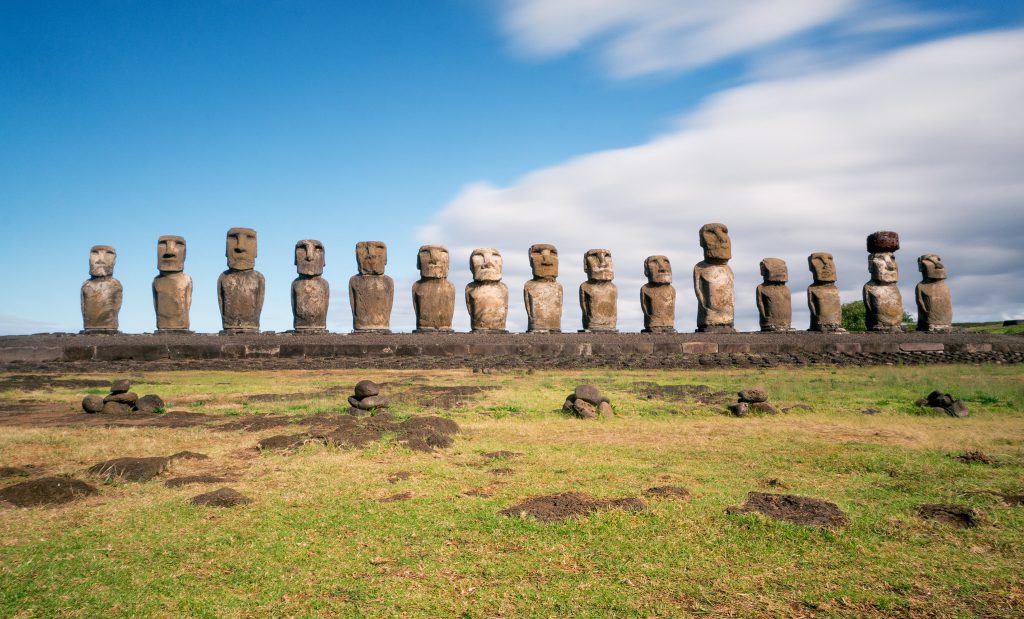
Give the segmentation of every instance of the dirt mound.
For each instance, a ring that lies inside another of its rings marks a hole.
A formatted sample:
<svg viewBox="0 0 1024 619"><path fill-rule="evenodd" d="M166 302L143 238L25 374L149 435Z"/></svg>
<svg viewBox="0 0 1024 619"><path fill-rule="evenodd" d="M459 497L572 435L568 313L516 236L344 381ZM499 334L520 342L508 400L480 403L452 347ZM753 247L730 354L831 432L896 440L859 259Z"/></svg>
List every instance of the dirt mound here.
<svg viewBox="0 0 1024 619"><path fill-rule="evenodd" d="M257 449L262 450L282 451L295 449L303 445L310 444L328 444L327 438L321 435L315 435L307 433L292 435L277 435L266 438L258 442Z"/></svg>
<svg viewBox="0 0 1024 619"><path fill-rule="evenodd" d="M177 477L169 479L164 482L164 486L174 488L194 484L203 484L220 483L228 481L226 478L212 475L196 475L194 476L189 476Z"/></svg>
<svg viewBox="0 0 1024 619"><path fill-rule="evenodd" d="M668 485L664 486L659 486L648 488L644 493L649 496L669 498L689 499L691 495L688 490L679 486Z"/></svg>
<svg viewBox="0 0 1024 619"><path fill-rule="evenodd" d="M31 474L28 470L18 467L2 466L0 469L0 478L13 477L26 477Z"/></svg>
<svg viewBox="0 0 1024 619"><path fill-rule="evenodd" d="M475 488L473 489L467 490L462 493L464 496L484 498L489 498L494 495L485 489L479 488Z"/></svg>
<svg viewBox="0 0 1024 619"><path fill-rule="evenodd" d="M486 391L498 389L498 386L416 386L393 398L394 401L419 405L428 408L448 410L463 407L472 402L474 396Z"/></svg>
<svg viewBox="0 0 1024 619"><path fill-rule="evenodd" d="M7 501L18 507L25 507L60 504L64 504L85 496L99 494L94 486L78 480L61 477L45 477L19 483L0 490L0 501Z"/></svg>
<svg viewBox="0 0 1024 619"><path fill-rule="evenodd" d="M971 451L964 452L956 456L956 459L967 464L978 463L990 465L994 464L993 459L982 451L978 450L973 450Z"/></svg>
<svg viewBox="0 0 1024 619"><path fill-rule="evenodd" d="M646 509L646 505L640 498L630 498L607 500L595 499L586 494L574 492L567 492L530 498L518 504L500 511L499 515L524 517L529 516L543 522L555 522L578 516L585 516L600 510L611 509L622 509L628 511L642 511Z"/></svg>
<svg viewBox="0 0 1024 619"><path fill-rule="evenodd" d="M118 477L126 481L137 482L146 482L160 474L170 465L171 457L125 457L110 460L96 464L88 469L89 473L109 479Z"/></svg>
<svg viewBox="0 0 1024 619"><path fill-rule="evenodd" d="M406 471L398 471L388 476L387 481L391 484L393 484L409 479L412 474Z"/></svg>
<svg viewBox="0 0 1024 619"><path fill-rule="evenodd" d="M382 439L385 434L394 435L398 444L415 451L431 451L436 448L446 448L452 445L453 441L450 435L460 432L458 425L452 420L432 416L414 417L398 423L389 415L379 414L368 418L343 417L339 426L334 430L326 433L326 439L337 446L359 448Z"/></svg>
<svg viewBox="0 0 1024 619"><path fill-rule="evenodd" d="M349 389L344 386L335 386L320 391L310 392L303 392L272 394L253 394L245 396L244 401L252 403L279 402L324 398L346 394Z"/></svg>
<svg viewBox="0 0 1024 619"><path fill-rule="evenodd" d="M107 380L85 379L69 379L56 376L34 375L13 375L0 379L0 391L18 390L23 391L51 391L57 388L62 388L79 390L90 388L107 388L111 383Z"/></svg>
<svg viewBox="0 0 1024 619"><path fill-rule="evenodd" d="M522 453L503 450L491 452L482 454L483 458L494 460L518 458L523 455Z"/></svg>
<svg viewBox="0 0 1024 619"><path fill-rule="evenodd" d="M190 503L197 506L222 507L233 507L252 503L251 499L231 488L224 487L217 490L198 495L190 499Z"/></svg>
<svg viewBox="0 0 1024 619"><path fill-rule="evenodd" d="M706 405L716 405L728 403L733 396L733 392L725 391L719 391L713 392L708 385L662 385L652 382L635 382L632 386L635 393L644 398L682 402L694 402Z"/></svg>
<svg viewBox="0 0 1024 619"><path fill-rule="evenodd" d="M387 497L379 499L379 502L385 503L401 501L409 500L413 497L413 493L408 491L404 492L398 493Z"/></svg>
<svg viewBox="0 0 1024 619"><path fill-rule="evenodd" d="M980 515L973 508L961 505L945 504L925 504L918 507L918 513L923 519L935 520L958 527L965 528L972 528L977 527L980 522Z"/></svg>
<svg viewBox="0 0 1024 619"><path fill-rule="evenodd" d="M505 467L497 468L491 469L487 471L493 475L500 476L509 476L515 473L514 469Z"/></svg>
<svg viewBox="0 0 1024 619"><path fill-rule="evenodd" d="M728 507L726 512L730 514L740 514L758 512L771 518L797 524L830 528L846 526L850 522L845 514L833 503L812 498L785 494L775 494L756 492L749 492L745 503L741 506Z"/></svg>
<svg viewBox="0 0 1024 619"><path fill-rule="evenodd" d="M167 457L172 460L180 459L193 460L207 460L210 458L205 454L196 452L188 451L182 451L171 455Z"/></svg>
<svg viewBox="0 0 1024 619"><path fill-rule="evenodd" d="M241 431L256 432L286 426L292 423L292 419L286 416L270 415L246 415L235 420L213 428L218 431Z"/></svg>

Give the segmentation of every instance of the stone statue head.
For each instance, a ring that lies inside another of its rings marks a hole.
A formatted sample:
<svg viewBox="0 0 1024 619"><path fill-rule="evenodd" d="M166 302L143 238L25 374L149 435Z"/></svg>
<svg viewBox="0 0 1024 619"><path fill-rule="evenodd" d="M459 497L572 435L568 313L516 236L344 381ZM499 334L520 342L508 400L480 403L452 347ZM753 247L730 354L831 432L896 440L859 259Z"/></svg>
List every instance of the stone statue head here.
<svg viewBox="0 0 1024 619"><path fill-rule="evenodd" d="M446 247L439 245L425 245L420 247L417 256L417 267L419 270L422 278L433 279L443 279L448 276L450 261L449 253Z"/></svg>
<svg viewBox="0 0 1024 619"><path fill-rule="evenodd" d="M760 264L760 269L764 284L785 283L788 281L788 269L786 263L782 259L774 258L764 258Z"/></svg>
<svg viewBox="0 0 1024 619"><path fill-rule="evenodd" d="M548 244L533 244L529 250L529 256L533 277L540 279L555 279L558 275L558 269L559 263L558 256L558 252L555 246Z"/></svg>
<svg viewBox="0 0 1024 619"><path fill-rule="evenodd" d="M869 254L869 270L871 274L872 281L876 283L891 284L897 283L898 279L898 267L894 255L890 252L879 252Z"/></svg>
<svg viewBox="0 0 1024 619"><path fill-rule="evenodd" d="M89 262L89 272L91 277L108 277L112 276L116 260L116 251L114 247L106 245L96 245L91 248Z"/></svg>
<svg viewBox="0 0 1024 619"><path fill-rule="evenodd" d="M700 244L704 251L704 259L711 261L727 261L731 259L731 242L726 224L717 223L709 223L701 227L700 232Z"/></svg>
<svg viewBox="0 0 1024 619"><path fill-rule="evenodd" d="M837 281L837 274L832 254L825 252L812 253L808 257L808 265L813 277L814 283L833 283Z"/></svg>
<svg viewBox="0 0 1024 619"><path fill-rule="evenodd" d="M592 249L587 251L584 257L584 268L588 276L588 280L595 281L611 281L614 276L614 270L612 258L610 251L606 249Z"/></svg>
<svg viewBox="0 0 1024 619"><path fill-rule="evenodd" d="M644 264L644 272L650 284L672 284L672 271L670 261L666 256L660 255L656 255L647 257Z"/></svg>
<svg viewBox="0 0 1024 619"><path fill-rule="evenodd" d="M919 257L918 262L919 269L925 280L939 280L947 278L947 273L939 255L924 255Z"/></svg>
<svg viewBox="0 0 1024 619"><path fill-rule="evenodd" d="M298 241L295 246L295 264L300 275L313 276L322 275L325 265L325 252L323 244L318 240L307 239Z"/></svg>
<svg viewBox="0 0 1024 619"><path fill-rule="evenodd" d="M161 272L180 272L184 270L184 264L186 256L186 243L184 237L173 235L165 235L158 238L158 270Z"/></svg>
<svg viewBox="0 0 1024 619"><path fill-rule="evenodd" d="M257 255L257 241L256 230L249 228L232 228L227 232L226 247L226 255L229 268L235 270L252 270L255 266L255 262Z"/></svg>
<svg viewBox="0 0 1024 619"><path fill-rule="evenodd" d="M503 262L500 252L493 248L478 248L471 253L470 260L470 267L472 271L474 281L478 282L493 281L498 281L501 279Z"/></svg>
<svg viewBox="0 0 1024 619"><path fill-rule="evenodd" d="M387 248L385 243L378 241L363 241L356 244L356 253L359 275L383 275L387 261Z"/></svg>

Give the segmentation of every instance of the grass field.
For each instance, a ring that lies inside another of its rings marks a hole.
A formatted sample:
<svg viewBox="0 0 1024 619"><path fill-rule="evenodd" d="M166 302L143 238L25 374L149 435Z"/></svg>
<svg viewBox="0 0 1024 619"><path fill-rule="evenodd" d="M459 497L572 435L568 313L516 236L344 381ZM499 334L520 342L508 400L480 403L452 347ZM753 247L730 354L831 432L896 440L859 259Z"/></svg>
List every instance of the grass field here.
<svg viewBox="0 0 1024 619"><path fill-rule="evenodd" d="M172 409L228 416L276 412L296 416L347 409L344 391L363 377L382 382L398 416L436 414L454 418L463 429L452 447L432 453L412 452L387 439L359 451L308 445L293 453L255 452L256 441L283 430L218 432L208 428L129 428L0 426L0 466L27 466L46 475L69 474L98 486L101 494L56 508L0 508L0 617L238 616L678 616L682 615L789 616L1004 616L1024 614L1024 509L979 491L1024 493L1024 368L992 365L847 368L810 367L688 372L611 370L480 373L465 371L168 372L134 375L134 392L161 394ZM602 498L641 496L647 487L669 484L689 488L690 500L646 497L647 512L606 511L557 524L497 515L525 497L576 490ZM849 516L849 527L827 530L771 520L759 515L728 515L725 509L743 502L748 491L784 492L833 501ZM709 403L648 385L707 385L711 393L764 384L776 406L810 405L775 416L736 418L722 415L724 395ZM163 477L146 483L104 482L84 472L95 462L121 456L165 455L182 450L203 452L209 461L176 461ZM187 499L216 486L164 487L166 477L202 473L223 475L254 503L231 509L193 507ZM46 401L71 412L86 393L106 393L102 388L26 388L0 373L3 411ZM561 401L580 382L598 385L611 399L617 418L590 422L564 417ZM974 507L983 518L978 528L958 528L917 516L923 503L956 503ZM938 388L967 400L972 416L960 420L918 409L912 401ZM994 458L995 464L965 464L953 456L977 448ZM495 387L445 400L439 387ZM500 449L523 454L496 462L481 455ZM379 500L406 491L412 498L391 502Z"/></svg>

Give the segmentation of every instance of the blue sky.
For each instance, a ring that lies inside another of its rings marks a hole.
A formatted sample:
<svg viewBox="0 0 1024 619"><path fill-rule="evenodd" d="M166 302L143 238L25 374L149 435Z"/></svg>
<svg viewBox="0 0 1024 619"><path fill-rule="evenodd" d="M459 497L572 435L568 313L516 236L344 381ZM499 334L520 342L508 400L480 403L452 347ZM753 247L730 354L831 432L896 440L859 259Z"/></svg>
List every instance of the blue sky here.
<svg viewBox="0 0 1024 619"><path fill-rule="evenodd" d="M8 297L0 312L0 333L79 330L78 288L87 275L88 247L97 243L118 248L116 276L126 287L121 329L140 333L155 328L150 293L158 235L180 234L189 240L186 268L195 281L192 327L205 332L219 329L214 280L224 268L224 232L234 225L259 230L259 269L268 277L263 329L290 328L289 289L294 241L312 237L324 241L333 293L329 327L344 332L351 326L345 284L355 271L354 246L358 240L383 240L389 245L389 272L397 281L394 328L412 328L408 288L415 276L415 251L422 242L445 242L452 248L452 279L459 290L470 279L465 263L472 246L495 246L505 252L509 286L519 290L528 274L524 250L531 242L554 242L562 248L567 328L579 321L574 292L582 278L581 255L587 247L608 246L617 258L623 328L639 328L637 296L644 254L667 253L676 266L680 327L692 326L694 310L687 272L699 256L694 222L730 217L734 229L746 211L678 200L666 206L656 197L678 191L670 174L650 178L640 187L599 170L579 176L564 172L579 163L636 152L714 122L723 105L758 92L870 72L894 54L967 38L973 42L1021 27L1024 4L1001 2L822 2L812 15L806 3L785 0L727 3L707 14L698 2L654 0L541 0L338 3L327 2L58 2L9 0L0 4L0 256ZM832 247L811 242L831 235L851 301L867 275L864 256L841 261L840 253L888 222L881 216L854 230L838 212L784 242L797 256ZM965 177L981 200L1000 187L991 212L1021 221L1006 205L1024 196L1009 172L1003 178ZM1017 165L1016 130L994 113L990 122L1003 124L980 156ZM998 318L1021 313L1023 295L1007 294L971 308L957 318ZM971 270L954 263L964 297L993 277L1019 282L1019 268ZM996 65L997 49L961 71L1020 87L1020 74ZM621 181L606 193L627 197L601 208L592 198L594 178ZM934 123L937 131L964 116L984 125L988 109L953 110ZM913 56L903 64L924 82L944 77L921 53L919 72ZM734 265L739 286L752 287L758 257ZM908 308L917 271L910 254L901 257ZM803 267L788 257L795 294L806 284ZM525 324L517 294L512 295L511 327ZM991 262L1016 260L1015 236ZM796 210L788 225L797 232L806 225L806 213ZM933 214L958 226L955 204ZM761 248L739 227L733 243ZM719 173L710 169L687 182L702 186ZM555 179L556 188L535 189L537 177ZM904 178L934 163L924 155ZM458 302L456 326L466 327L465 311ZM737 320L757 324L744 305ZM869 103L887 95L866 92ZM904 180L900 193L917 186Z"/></svg>

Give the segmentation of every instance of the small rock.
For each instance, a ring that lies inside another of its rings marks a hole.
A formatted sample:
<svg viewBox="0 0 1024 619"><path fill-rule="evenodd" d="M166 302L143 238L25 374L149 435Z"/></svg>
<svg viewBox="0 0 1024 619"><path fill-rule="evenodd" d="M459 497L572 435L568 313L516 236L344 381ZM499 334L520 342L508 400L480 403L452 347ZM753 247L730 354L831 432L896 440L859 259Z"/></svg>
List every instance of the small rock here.
<svg viewBox="0 0 1024 619"><path fill-rule="evenodd" d="M565 401L562 408L564 412L573 413L574 409L575 395L571 394Z"/></svg>
<svg viewBox="0 0 1024 619"><path fill-rule="evenodd" d="M738 395L740 402L753 403L767 402L768 398L767 390L764 387L758 386L745 389L738 392Z"/></svg>
<svg viewBox="0 0 1024 619"><path fill-rule="evenodd" d="M928 405L934 408L936 407L941 408L946 408L952 405L954 398L950 395L936 390L930 393L927 397L927 401Z"/></svg>
<svg viewBox="0 0 1024 619"><path fill-rule="evenodd" d="M358 410L360 399L354 396L348 396L347 400L348 400L349 405L353 408L357 408Z"/></svg>
<svg viewBox="0 0 1024 619"><path fill-rule="evenodd" d="M157 395L145 395L138 399L135 405L137 410L144 413L155 413L165 408L165 404L161 397Z"/></svg>
<svg viewBox="0 0 1024 619"><path fill-rule="evenodd" d="M952 416L961 418L969 416L969 411L967 406L960 398L953 401L950 407L945 408L947 413Z"/></svg>
<svg viewBox="0 0 1024 619"><path fill-rule="evenodd" d="M357 401L357 403L352 405L357 408L368 411L372 411L379 408L386 408L389 404L389 399L385 396L376 395L363 398ZM352 404L351 397L350 399L350 404Z"/></svg>
<svg viewBox="0 0 1024 619"><path fill-rule="evenodd" d="M773 415L779 413L775 406L767 402L760 402L749 403L749 409L751 412L763 414L771 414Z"/></svg>
<svg viewBox="0 0 1024 619"><path fill-rule="evenodd" d="M972 450L959 454L956 458L960 461L967 464L976 463L980 463L990 465L994 464L993 459L982 451L980 450Z"/></svg>
<svg viewBox="0 0 1024 619"><path fill-rule="evenodd" d="M131 387L130 381L126 379L120 379L112 382L110 393L113 394L124 393L129 391Z"/></svg>
<svg viewBox="0 0 1024 619"><path fill-rule="evenodd" d="M573 412L579 417L585 419L592 419L597 417L598 413L596 407L589 402L583 399L578 398L573 404Z"/></svg>
<svg viewBox="0 0 1024 619"><path fill-rule="evenodd" d="M602 417L606 418L610 418L614 417L614 412L609 402L605 401L600 403L597 410L598 414Z"/></svg>
<svg viewBox="0 0 1024 619"><path fill-rule="evenodd" d="M132 412L132 406L128 404L120 402L115 402L105 402L101 412L104 414L124 414Z"/></svg>
<svg viewBox="0 0 1024 619"><path fill-rule="evenodd" d="M577 401L581 399L595 406L599 405L600 403L610 401L607 397L603 396L597 388L591 385L580 385L575 390L574 394Z"/></svg>
<svg viewBox="0 0 1024 619"><path fill-rule="evenodd" d="M742 402L738 402L730 405L728 407L729 412L734 416L738 417L742 417L747 415L749 407L747 403Z"/></svg>
<svg viewBox="0 0 1024 619"><path fill-rule="evenodd" d="M104 407L104 398L98 395L87 395L82 401L82 407L84 412L92 414L101 412Z"/></svg>
<svg viewBox="0 0 1024 619"><path fill-rule="evenodd" d="M355 387L355 396L360 399L379 395L380 391L379 385L372 381L368 380L360 380Z"/></svg>
<svg viewBox="0 0 1024 619"><path fill-rule="evenodd" d="M915 401L915 405L922 407L928 406L928 398L919 398L919 399Z"/></svg>
<svg viewBox="0 0 1024 619"><path fill-rule="evenodd" d="M881 411L877 409L872 408L862 409L862 413L866 415L875 415L880 414Z"/></svg>
<svg viewBox="0 0 1024 619"><path fill-rule="evenodd" d="M214 491L195 496L190 500L191 504L199 506L224 507L232 507L252 503L251 499L231 488L225 487Z"/></svg>
<svg viewBox="0 0 1024 619"><path fill-rule="evenodd" d="M133 392L121 392L123 393L110 394L103 399L104 402L116 402L128 404L128 405L133 407L136 403L138 399L138 395Z"/></svg>

